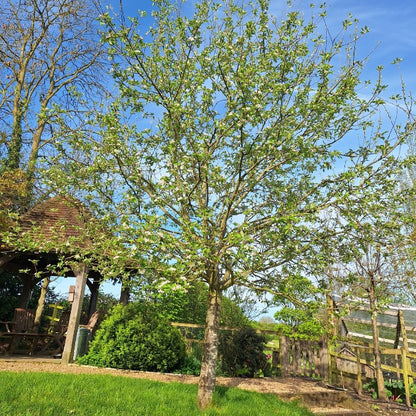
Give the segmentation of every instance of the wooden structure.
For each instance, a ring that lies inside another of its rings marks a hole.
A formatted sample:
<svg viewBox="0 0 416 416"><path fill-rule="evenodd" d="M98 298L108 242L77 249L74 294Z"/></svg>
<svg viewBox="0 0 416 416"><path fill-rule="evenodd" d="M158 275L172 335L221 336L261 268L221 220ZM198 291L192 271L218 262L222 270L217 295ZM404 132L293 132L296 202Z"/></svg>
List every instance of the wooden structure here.
<svg viewBox="0 0 416 416"><path fill-rule="evenodd" d="M330 342L325 338L318 340L304 340L286 336L274 331L255 331L260 333L273 335L275 342L271 345L266 346L267 350L272 350L272 365L281 376L308 377L316 379L322 379L333 385L354 388L360 395L363 390L363 384L375 378L374 366L373 345L367 341L370 336L356 332L348 332L349 326L347 322L345 325L337 324L343 335ZM388 378L393 378L403 381L405 387L406 403L410 407L410 387L416 375L416 350L408 346L416 343L416 328L406 324L402 308L397 307L389 310L386 314L396 319L396 325L390 324L385 324L385 328L392 330L393 336L382 340L385 344L395 344L390 347L388 345L381 348L382 368ZM194 342L203 342L199 339L189 338L187 330L192 329L203 329L203 325L180 323L170 323L180 328L186 337L188 345ZM355 318L342 317L349 322ZM222 328L222 330L236 330L236 328ZM416 308L408 308L408 309L416 312ZM369 323L362 319L359 323ZM411 339L409 334L413 334Z"/></svg>
<svg viewBox="0 0 416 416"><path fill-rule="evenodd" d="M53 340L53 336L46 334L41 334L35 331L34 332L35 315L35 311L21 308L16 308L14 314L13 321L0 321L0 324L5 327L5 332L0 332L0 337L9 339L9 344L7 350L8 353L13 353L21 341L25 341L28 345L28 350L30 354L33 354L40 340L43 344L46 340L45 348L49 344L49 340Z"/></svg>
<svg viewBox="0 0 416 416"><path fill-rule="evenodd" d="M91 332L93 331L95 326L97 323L99 316L99 312L97 311L95 311L91 316L87 324L83 325L78 325L81 327L87 329Z"/></svg>
<svg viewBox="0 0 416 416"><path fill-rule="evenodd" d="M15 243L0 243L0 269L7 270L19 275L22 279L24 285L21 306L26 307L29 299L31 290L37 282L52 273L57 273L57 270L51 271L50 265L58 265L62 258L76 258L77 253L86 253L93 248L94 238L89 236L86 230L94 219L89 211L76 199L63 196L56 196L36 206L25 214L21 216L13 230ZM63 270L63 276L76 276L76 287L66 334L66 340L62 358L63 363L70 363L73 358L75 340L80 319L82 303L88 278L92 279L90 285L95 290L91 290L92 304L96 306L96 298L98 294L98 283L103 279L95 270L89 270L84 263L70 262L70 268Z"/></svg>
<svg viewBox="0 0 416 416"><path fill-rule="evenodd" d="M33 326L34 326L35 312L34 310L29 310L22 308L16 308L14 314L12 321L0 321L0 324L4 325L5 329L6 329L6 333L19 332L24 332L32 330Z"/></svg>
<svg viewBox="0 0 416 416"><path fill-rule="evenodd" d="M389 305L386 309L378 313L377 324L380 334L379 338L381 361L381 368L384 378L402 380L405 388L406 404L410 407L410 387L416 375L416 328L414 324L416 316L416 308L403 305ZM343 325L347 331L339 337L339 341L353 352L354 358L348 357L341 351L333 349L332 355L338 360L349 361L350 368L355 363L355 371L340 369L338 365L332 367L333 375L343 374L354 379L357 391L361 394L363 381L368 379L368 374L372 379L372 374L356 370L360 365L374 366L373 357L374 346L372 341L371 324L371 317L369 308L362 302L360 306L356 306L351 313L342 316Z"/></svg>
<svg viewBox="0 0 416 416"><path fill-rule="evenodd" d="M279 350L273 352L273 362L274 366L280 369L280 374L284 376L297 376L328 379L329 369L329 362L328 343L326 339L316 340L305 340L292 338L285 336L279 336Z"/></svg>

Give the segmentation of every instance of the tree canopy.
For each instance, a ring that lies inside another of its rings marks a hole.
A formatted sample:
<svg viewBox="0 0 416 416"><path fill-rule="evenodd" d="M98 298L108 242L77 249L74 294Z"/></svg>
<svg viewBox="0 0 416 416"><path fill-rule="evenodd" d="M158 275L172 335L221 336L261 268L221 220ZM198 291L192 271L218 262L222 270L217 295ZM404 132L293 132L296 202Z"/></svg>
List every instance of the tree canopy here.
<svg viewBox="0 0 416 416"><path fill-rule="evenodd" d="M80 132L85 124L83 114L88 107L86 103L105 89L101 83L107 72L103 59L103 49L99 42L98 23L94 24L98 14L91 1L65 0L3 0L0 6L0 18L2 22L0 29L0 173L9 172L14 173L19 183L21 171L25 174L28 197L32 194L39 156L48 155L53 149L52 145L62 133L62 127Z"/></svg>
<svg viewBox="0 0 416 416"><path fill-rule="evenodd" d="M356 54L357 45L364 33L353 20L345 20L337 37L328 37L324 26L325 8L319 8L308 22L299 11L289 8L282 20L270 15L268 0L256 0L243 5L232 0L220 3L204 0L197 3L192 13L183 13L180 6L166 0L157 0L148 26L143 14L118 24L107 12L101 17L106 29L104 37L113 66L113 74L120 91L120 97L95 117L95 134L88 137L74 136L63 149L63 158L50 172L51 180L60 191L73 192L87 200L116 233L115 243L123 242L125 248L117 256L136 263L138 273L152 276L161 286L173 289L195 280L208 284L208 307L198 402L201 407L209 405L214 387L222 292L235 285L279 295L278 284L286 275L319 275L328 262L337 231L324 219L327 211L348 201L363 187L373 188L374 195L383 191L382 183L394 173L397 167L394 151L415 131L413 123L403 97L398 96L386 106L380 68L373 81L363 81L361 75L366 62ZM391 104L401 112L402 124L386 125L394 118L385 117Z"/></svg>

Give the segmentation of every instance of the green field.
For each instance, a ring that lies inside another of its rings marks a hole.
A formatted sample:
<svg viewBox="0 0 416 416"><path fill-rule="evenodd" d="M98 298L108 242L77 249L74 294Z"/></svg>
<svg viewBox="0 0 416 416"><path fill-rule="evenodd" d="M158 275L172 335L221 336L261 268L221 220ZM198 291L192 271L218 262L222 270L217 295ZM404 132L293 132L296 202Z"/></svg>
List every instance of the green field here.
<svg viewBox="0 0 416 416"><path fill-rule="evenodd" d="M310 412L292 403L288 404L281 401L274 395L249 392L235 388L217 387L215 392L213 407L201 412L196 405L197 386L177 383L166 383L108 375L75 375L51 373L22 373L0 372L0 416L61 416L65 415L86 416L133 416L138 415L165 416L222 415L233 416L268 415L295 416L300 415L311 416Z"/></svg>

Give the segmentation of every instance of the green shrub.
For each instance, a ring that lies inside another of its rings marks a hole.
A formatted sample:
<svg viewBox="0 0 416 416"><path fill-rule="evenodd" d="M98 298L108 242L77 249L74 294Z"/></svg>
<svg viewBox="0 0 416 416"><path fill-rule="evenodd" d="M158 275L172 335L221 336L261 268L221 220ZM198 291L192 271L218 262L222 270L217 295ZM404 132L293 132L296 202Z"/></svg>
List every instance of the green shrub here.
<svg viewBox="0 0 416 416"><path fill-rule="evenodd" d="M93 365L101 367L165 372L175 370L183 364L185 357L185 343L179 331L171 326L168 321L149 308L145 308L139 304L131 304L127 306L119 305L115 306L111 313L98 330L87 355L79 358L78 363Z"/></svg>
<svg viewBox="0 0 416 416"><path fill-rule="evenodd" d="M389 380L384 382L387 396L390 401L401 403L405 403L406 399L404 381L392 379L394 380ZM378 393L377 382L375 378L368 383L364 384L363 388L371 393L373 398L376 399L378 398ZM410 402L413 407L416 407L416 384L412 383L409 387L410 398Z"/></svg>
<svg viewBox="0 0 416 416"><path fill-rule="evenodd" d="M225 375L236 377L252 377L265 375L269 370L268 358L264 352L265 342L264 336L257 334L253 328L249 327L245 327L233 333L225 333L221 335L219 350L221 358L221 368Z"/></svg>
<svg viewBox="0 0 416 416"><path fill-rule="evenodd" d="M188 345L187 354L184 363L180 369L178 369L177 373L182 374L199 376L201 368L202 350L202 345L198 342L193 342L190 347Z"/></svg>

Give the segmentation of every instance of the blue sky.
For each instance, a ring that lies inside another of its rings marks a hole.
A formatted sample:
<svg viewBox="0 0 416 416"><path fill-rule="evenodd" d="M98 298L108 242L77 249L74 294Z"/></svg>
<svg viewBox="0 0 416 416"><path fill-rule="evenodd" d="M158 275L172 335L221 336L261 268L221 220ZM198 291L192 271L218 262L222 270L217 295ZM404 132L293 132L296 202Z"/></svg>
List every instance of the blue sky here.
<svg viewBox="0 0 416 416"><path fill-rule="evenodd" d="M350 12L357 18L362 26L368 26L370 30L361 43L361 53L372 52L366 74L371 75L377 65L384 65L386 83L395 88L399 87L400 78L396 67L389 64L397 57L404 59L399 66L408 89L415 90L416 86L415 66L416 62L416 2L412 0L328 0L328 19L332 25L341 20Z"/></svg>
<svg viewBox="0 0 416 416"><path fill-rule="evenodd" d="M376 67L383 64L385 68L383 74L385 83L389 85L391 92L397 92L400 88L400 76L402 76L408 90L416 92L416 0L327 0L327 24L333 34L340 29L342 21L347 17L349 12L358 19L360 26L368 26L370 31L359 44L359 54L364 55L371 54L365 73L366 78L373 79L377 76ZM137 9L151 11L151 0L123 0L123 5L126 16L137 16ZM75 284L75 279L61 279L52 285L56 287L57 292L66 295L69 285ZM271 0L271 9L278 17L286 8L286 0ZM293 0L295 7L308 13L309 5L312 0ZM105 292L114 294L119 297L120 287L107 283L103 288ZM396 66L389 65L397 57L402 58L399 72ZM120 0L112 0L114 10L118 10ZM195 0L189 0L188 3L192 4Z"/></svg>

